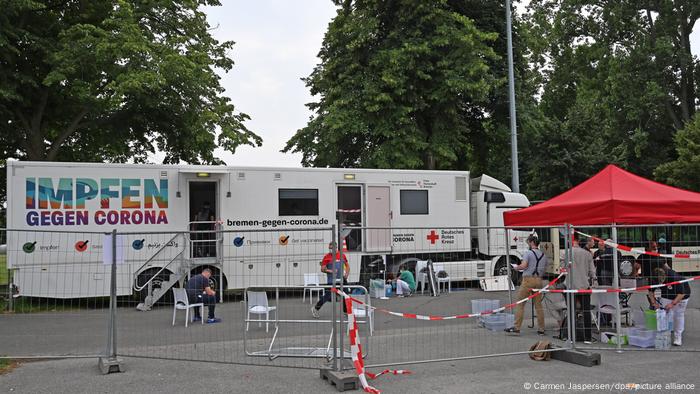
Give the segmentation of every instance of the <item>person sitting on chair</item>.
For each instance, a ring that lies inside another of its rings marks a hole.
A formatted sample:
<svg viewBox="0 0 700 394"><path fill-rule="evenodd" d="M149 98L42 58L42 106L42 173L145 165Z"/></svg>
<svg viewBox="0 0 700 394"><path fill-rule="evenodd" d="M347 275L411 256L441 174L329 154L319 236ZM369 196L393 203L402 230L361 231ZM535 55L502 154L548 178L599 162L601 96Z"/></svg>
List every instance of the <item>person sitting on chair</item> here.
<svg viewBox="0 0 700 394"><path fill-rule="evenodd" d="M188 297L188 301L191 303L202 303L208 307L208 318L206 322L209 324L221 322L221 319L215 317L215 306L217 302L216 292L210 288L209 278L211 277L212 273L209 268L205 268L201 273L190 278L185 287ZM202 319L199 309L195 307L194 312L195 314L194 321L198 321Z"/></svg>

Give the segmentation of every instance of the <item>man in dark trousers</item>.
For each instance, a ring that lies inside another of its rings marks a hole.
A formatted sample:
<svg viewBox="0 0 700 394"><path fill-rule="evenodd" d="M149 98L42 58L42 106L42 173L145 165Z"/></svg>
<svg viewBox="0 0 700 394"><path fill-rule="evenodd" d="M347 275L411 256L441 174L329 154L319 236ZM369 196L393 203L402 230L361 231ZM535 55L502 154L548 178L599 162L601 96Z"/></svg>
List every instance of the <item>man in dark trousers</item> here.
<svg viewBox="0 0 700 394"><path fill-rule="evenodd" d="M215 306L217 302L216 292L210 288L209 278L210 278L212 274L211 269L205 268L201 273L190 278L185 287L187 292L189 303L202 303L208 307L208 318L206 322L209 324L221 322L221 319L215 317ZM201 320L200 312L198 308L195 308L195 314L194 321L198 321Z"/></svg>
<svg viewBox="0 0 700 394"><path fill-rule="evenodd" d="M323 258L321 262L321 272L326 273L327 277L327 284L332 285L334 280L340 281L341 261L340 252L337 248L335 243L332 242L328 244L329 252ZM312 315L315 319L320 317L319 311L325 303L331 300L331 292L328 288L317 303L311 310ZM343 276L346 282L349 274L349 264L346 255L342 254L344 267ZM336 250L335 257L333 255L333 250Z"/></svg>

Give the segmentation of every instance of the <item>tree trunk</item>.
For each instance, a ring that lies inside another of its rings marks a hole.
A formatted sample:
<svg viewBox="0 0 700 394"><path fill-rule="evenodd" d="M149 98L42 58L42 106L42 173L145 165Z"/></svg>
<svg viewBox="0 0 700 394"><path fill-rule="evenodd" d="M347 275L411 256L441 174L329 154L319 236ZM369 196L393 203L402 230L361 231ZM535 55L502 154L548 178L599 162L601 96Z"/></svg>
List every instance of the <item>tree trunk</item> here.
<svg viewBox="0 0 700 394"><path fill-rule="evenodd" d="M692 28L687 19L685 11L680 15L681 55L681 97L682 113L684 117L684 121L687 122L691 120L695 112L695 101L694 70L694 66L693 57L690 44L690 35Z"/></svg>

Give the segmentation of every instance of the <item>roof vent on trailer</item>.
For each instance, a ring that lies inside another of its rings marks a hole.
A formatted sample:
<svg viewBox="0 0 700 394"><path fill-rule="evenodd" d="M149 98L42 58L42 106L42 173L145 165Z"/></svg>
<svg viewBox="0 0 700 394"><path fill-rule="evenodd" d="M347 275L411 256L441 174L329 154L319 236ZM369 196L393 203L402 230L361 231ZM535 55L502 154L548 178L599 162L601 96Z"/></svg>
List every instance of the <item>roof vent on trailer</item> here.
<svg viewBox="0 0 700 394"><path fill-rule="evenodd" d="M246 179L245 174L244 172L238 172L237 175L237 179L240 180L244 180Z"/></svg>
<svg viewBox="0 0 700 394"><path fill-rule="evenodd" d="M281 180L281 173L274 173L274 175L273 180L278 181L276 180Z"/></svg>

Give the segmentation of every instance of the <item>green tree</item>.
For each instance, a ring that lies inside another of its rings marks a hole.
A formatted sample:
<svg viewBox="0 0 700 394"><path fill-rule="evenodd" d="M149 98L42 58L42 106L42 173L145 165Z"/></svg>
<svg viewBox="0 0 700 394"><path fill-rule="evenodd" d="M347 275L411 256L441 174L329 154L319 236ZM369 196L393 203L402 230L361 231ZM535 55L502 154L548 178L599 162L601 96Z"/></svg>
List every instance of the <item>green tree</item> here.
<svg viewBox="0 0 700 394"><path fill-rule="evenodd" d="M655 172L656 177L663 182L680 187L697 191L700 191L700 116L696 115L692 121L686 124L686 127L678 132L675 136L675 148L679 158L674 161L661 165Z"/></svg>
<svg viewBox="0 0 700 394"><path fill-rule="evenodd" d="M697 61L690 52L689 36L700 13L700 3L695 1L573 0L533 0L524 19L523 34L528 40L528 60L532 64L531 83L538 85L536 94L537 110L522 118L524 139L537 142L524 147L526 157L541 157L537 160L526 164L527 193L543 198L550 197L584 180L608 163L615 163L644 176L651 176L657 167L675 157L672 143L674 134L692 118L695 111Z"/></svg>
<svg viewBox="0 0 700 394"><path fill-rule="evenodd" d="M320 100L308 105L314 113L308 124L289 140L284 151L302 152L302 165L315 166L418 168L453 168L462 162L471 145L470 133L482 128L492 110L488 108L489 96L499 81L488 66L498 57L491 46L498 34L482 32L473 20L464 14L465 4L457 1L381 0L348 1L336 1L339 8L326 33L320 54L321 62L305 81L310 90Z"/></svg>
<svg viewBox="0 0 700 394"><path fill-rule="evenodd" d="M11 0L2 2L0 17L0 140L2 159L101 161L145 161L148 154L158 149L166 154L165 162L216 163L221 162L213 154L214 147L220 146L232 152L241 144L260 145L262 140L243 125L248 115L236 112L232 103L225 96L215 69L230 70L234 64L227 54L234 42L219 42L213 38L201 6L220 4L215 0L184 1L150 0L53 1Z"/></svg>

